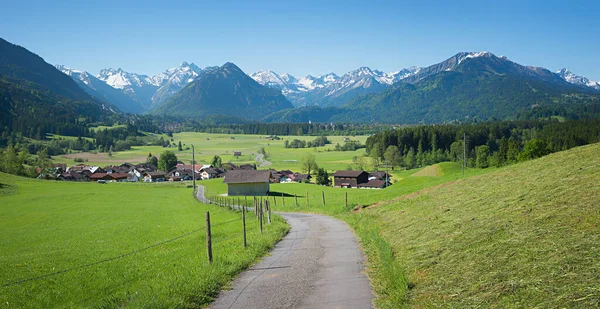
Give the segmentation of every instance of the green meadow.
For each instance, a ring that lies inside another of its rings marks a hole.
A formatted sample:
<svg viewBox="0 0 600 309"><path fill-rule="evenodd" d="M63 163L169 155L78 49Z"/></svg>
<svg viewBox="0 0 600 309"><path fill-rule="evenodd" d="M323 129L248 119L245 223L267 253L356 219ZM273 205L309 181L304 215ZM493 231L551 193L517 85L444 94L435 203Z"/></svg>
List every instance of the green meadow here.
<svg viewBox="0 0 600 309"><path fill-rule="evenodd" d="M442 170L441 176L418 176L422 170L430 168L407 170L398 170L391 172L393 184L387 188L379 190L371 189L339 188L300 183L277 183L270 186L271 195L270 199L273 209L280 211L303 211L323 213L333 215L340 215L347 214L355 208L362 208L380 202L390 200L428 188L459 180L463 178L493 171L493 168L485 169L465 169L465 176L462 175L461 163L445 162L434 165ZM222 179L211 179L198 182L206 187L206 196L221 195L227 193L227 188ZM346 206L346 194L348 198L348 206ZM325 205L323 205L323 194L325 198ZM308 203L306 198L308 194Z"/></svg>
<svg viewBox="0 0 600 309"><path fill-rule="evenodd" d="M466 169L464 176L460 163L445 162L418 169L392 171L392 186L381 190L336 188L296 183L271 184L269 201L274 210L323 213L345 220L355 231L368 258L368 272L376 295L375 306L382 308L600 308L600 207L600 144L593 144L500 168ZM259 234L256 220L249 220L250 248L241 249L240 213L196 202L191 195L191 189L181 184L108 184L43 182L0 174L0 237L4 249L0 255L0 277L5 284L88 264L92 265L40 279L3 287L0 302L13 307L43 307L58 303L71 307L203 307L239 272L263 255L288 229L279 216L263 235ZM309 141L316 137L291 136L269 141L266 136L193 133L180 133L173 136L173 143L182 142L184 148L194 145L198 163L208 163L214 155L221 155L223 162L254 163L259 149L264 147L272 164L266 168L301 170L300 161L307 154L314 154L318 164L331 174L352 164L352 157L364 154L364 149L352 152L332 152L336 143L343 143L344 136L330 138L333 143L324 147L297 149L284 149L283 142L296 138ZM152 146L134 148L108 156L90 153L88 164L102 165L144 161L149 152L158 156L165 148ZM214 212L215 232L215 263L209 265L206 259L203 224L204 212ZM205 187L207 196L225 199L226 187L221 178L198 182ZM95 263L191 233L186 236L121 258ZM191 162L191 151L170 148L184 162ZM55 160L71 164L70 159L59 157ZM367 137L349 137L364 143ZM242 151L242 157L233 157L233 151Z"/></svg>
<svg viewBox="0 0 600 309"><path fill-rule="evenodd" d="M208 304L235 275L252 264L265 254L288 230L287 224L276 215L271 225L265 225L264 235L260 234L257 222L252 215L247 222L248 236L248 247L243 249L241 212L199 203L192 197L192 189L180 184L109 183L104 185L95 183L67 183L33 180L0 173L0 308L120 308L124 307L147 308L200 308ZM206 252L205 214L208 210L211 214L214 262L209 265Z"/></svg>
<svg viewBox="0 0 600 309"><path fill-rule="evenodd" d="M172 150L182 162L190 163L192 159L191 145L195 146L196 154L196 161L201 164L209 164L215 155L221 156L223 162L231 162L236 164L257 163L255 156L262 147L269 156L267 160L273 164L263 168L288 169L299 172L301 168L300 160L307 154L314 154L317 158L318 165L330 171L345 169L352 164L352 157L364 154L364 149L349 152L333 151L336 143L343 144L345 136L336 136L328 137L333 143L322 147L295 149L285 148L283 143L286 139L290 141L297 139L308 141L315 140L315 136L286 136L279 140L268 140L266 135L222 134L187 132L174 134L172 143L177 144L180 140L184 150L180 151L176 148L164 148L160 146L135 146L126 151L114 152L111 157L106 153L77 153L52 157L58 163L77 164L73 161L74 157L87 159L86 164L103 166L111 164L120 164L124 162L135 163L145 162L149 152L158 157L165 150ZM357 140L364 144L366 136L348 137L353 140ZM233 156L233 151L241 151L242 155L238 157Z"/></svg>

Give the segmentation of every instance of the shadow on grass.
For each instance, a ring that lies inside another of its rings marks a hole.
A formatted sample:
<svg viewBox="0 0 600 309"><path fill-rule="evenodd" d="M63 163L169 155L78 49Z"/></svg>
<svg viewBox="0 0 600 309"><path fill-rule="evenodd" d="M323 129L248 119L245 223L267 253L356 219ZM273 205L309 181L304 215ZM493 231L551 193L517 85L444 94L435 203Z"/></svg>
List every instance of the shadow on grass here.
<svg viewBox="0 0 600 309"><path fill-rule="evenodd" d="M273 196L277 198L284 197L294 197L294 195L287 193L282 192L270 191L268 195L268 196L272 198ZM299 195L296 197L300 198L304 198L304 196Z"/></svg>

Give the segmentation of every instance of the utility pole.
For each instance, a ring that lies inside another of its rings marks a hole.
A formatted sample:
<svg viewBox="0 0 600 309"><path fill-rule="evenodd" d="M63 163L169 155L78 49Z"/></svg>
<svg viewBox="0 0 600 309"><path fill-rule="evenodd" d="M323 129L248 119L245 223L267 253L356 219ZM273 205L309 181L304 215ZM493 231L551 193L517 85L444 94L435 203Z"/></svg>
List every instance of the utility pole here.
<svg viewBox="0 0 600 309"><path fill-rule="evenodd" d="M464 173L466 162L466 133L463 133L463 160L462 173L464 177Z"/></svg>
<svg viewBox="0 0 600 309"><path fill-rule="evenodd" d="M192 158L193 156L192 163L192 172L193 182L193 186L194 194L196 191L196 179L195 162L195 152L194 145L192 145Z"/></svg>
<svg viewBox="0 0 600 309"><path fill-rule="evenodd" d="M387 159L385 159L386 169L385 174L386 172L385 183L385 187L389 186L388 185L388 180L389 182L388 175L388 163Z"/></svg>

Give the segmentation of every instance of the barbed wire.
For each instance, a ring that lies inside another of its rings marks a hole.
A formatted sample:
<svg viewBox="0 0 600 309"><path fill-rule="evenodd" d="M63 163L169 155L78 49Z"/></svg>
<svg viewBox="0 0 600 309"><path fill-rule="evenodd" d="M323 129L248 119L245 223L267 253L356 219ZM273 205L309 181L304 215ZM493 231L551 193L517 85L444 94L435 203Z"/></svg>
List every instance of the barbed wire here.
<svg viewBox="0 0 600 309"><path fill-rule="evenodd" d="M70 268L61 270L43 275L38 276L20 280L8 283L3 285L3 287L8 287L14 285L37 280L62 274L76 270L93 266L105 263L132 255L166 244L190 235L198 232L205 229L205 228L200 228L172 238L155 244L151 245L132 251L116 256L108 258L94 262L85 264Z"/></svg>
<svg viewBox="0 0 600 309"><path fill-rule="evenodd" d="M134 277L125 280L121 282L114 285L108 287L109 291L102 291L98 290L99 292L94 295L74 304L73 305L79 305L94 299L98 298L98 296L106 296L115 292L115 291L129 283L144 277L159 269L165 266L178 260L180 260L193 254L196 252L189 252L186 254L180 255L173 259L171 259L163 263L156 265L148 270ZM68 308L73 306L69 304L62 308Z"/></svg>

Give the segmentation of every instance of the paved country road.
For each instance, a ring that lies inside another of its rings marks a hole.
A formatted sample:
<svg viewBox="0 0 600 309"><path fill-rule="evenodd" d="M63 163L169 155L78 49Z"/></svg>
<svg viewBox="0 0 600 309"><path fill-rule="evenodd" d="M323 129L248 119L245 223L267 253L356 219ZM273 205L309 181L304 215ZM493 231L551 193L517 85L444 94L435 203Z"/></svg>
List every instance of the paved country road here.
<svg viewBox="0 0 600 309"><path fill-rule="evenodd" d="M283 308L372 308L373 296L369 280L364 273L364 257L360 250L355 236L345 222L323 215L295 213L280 213L291 226L291 230L260 263L243 272L233 283L231 290L222 291L216 301L208 307L212 309L233 308L256 309Z"/></svg>

